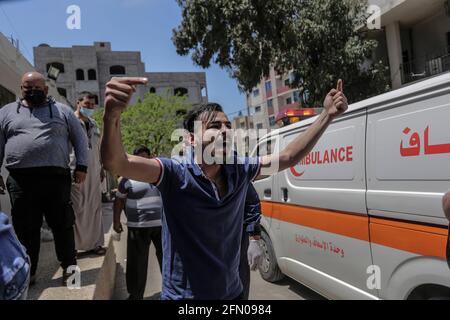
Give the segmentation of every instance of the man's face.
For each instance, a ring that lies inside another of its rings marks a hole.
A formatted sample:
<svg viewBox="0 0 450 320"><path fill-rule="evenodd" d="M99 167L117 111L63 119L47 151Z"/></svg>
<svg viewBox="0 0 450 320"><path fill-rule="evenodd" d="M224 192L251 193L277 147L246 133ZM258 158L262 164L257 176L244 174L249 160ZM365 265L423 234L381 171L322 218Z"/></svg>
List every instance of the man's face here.
<svg viewBox="0 0 450 320"><path fill-rule="evenodd" d="M231 124L224 112L220 112L213 114L204 112L206 113L200 115L199 119L202 123L202 150L205 155L210 155L213 157L222 157L223 160L227 158L230 154L232 145Z"/></svg>
<svg viewBox="0 0 450 320"><path fill-rule="evenodd" d="M89 109L95 109L96 106L95 101L94 99L90 99L89 97L84 97L83 100L77 102L77 105L78 109L84 108Z"/></svg>
<svg viewBox="0 0 450 320"><path fill-rule="evenodd" d="M41 80L42 79L37 79L33 77L30 77L23 80L21 86L21 92L23 97L25 97L25 93L30 91L33 90L39 90L44 92L46 97L48 94L48 88L45 84L45 81Z"/></svg>

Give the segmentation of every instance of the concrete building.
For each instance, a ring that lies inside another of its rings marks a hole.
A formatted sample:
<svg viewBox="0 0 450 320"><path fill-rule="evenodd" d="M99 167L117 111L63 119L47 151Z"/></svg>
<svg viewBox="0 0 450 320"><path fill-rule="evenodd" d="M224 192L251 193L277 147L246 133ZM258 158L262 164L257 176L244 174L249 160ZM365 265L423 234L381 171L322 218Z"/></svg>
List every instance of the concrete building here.
<svg viewBox="0 0 450 320"><path fill-rule="evenodd" d="M311 112L320 112L320 109L304 109L307 107L303 102L304 100L300 92L297 88L291 88L290 85L293 75L292 73L284 74L277 74L273 67L271 68L270 75L261 81L251 92L247 94L247 104L248 112L255 129L274 129L278 127L277 120L280 115L290 110L300 113L304 111Z"/></svg>
<svg viewBox="0 0 450 320"><path fill-rule="evenodd" d="M206 77L204 72L182 73L156 73L146 72L145 65L142 61L140 52L124 51L112 51L110 42L94 42L93 46L73 46L69 48L60 48L52 47L46 44L42 44L34 48L34 56L36 69L45 74L52 65L61 71L56 82L60 93L66 96L68 100L74 102L78 94L84 91L88 91L96 95L99 106L103 105L105 85L113 76L149 77L149 86L137 86L137 93L133 98L132 104L148 92L178 94L187 95L190 103L198 103L207 101Z"/></svg>
<svg viewBox="0 0 450 320"><path fill-rule="evenodd" d="M148 91L163 95L163 94L176 95L187 95L189 102L193 104L200 103L204 103L208 102L208 97L206 82L206 74L203 72L146 72L145 74L149 81L147 88Z"/></svg>
<svg viewBox="0 0 450 320"><path fill-rule="evenodd" d="M419 81L446 71L450 71L450 0L369 0L369 4L376 5L381 9L381 29L369 31L369 37L377 40L379 44L373 55L373 61L382 61L390 68L391 80L391 88L396 89L415 81ZM278 75L271 69L270 76L265 79L247 95L247 105L249 114L256 127L269 128L276 127L275 121L278 113L288 109L295 110L302 109L301 100L298 90L289 88L290 74Z"/></svg>
<svg viewBox="0 0 450 320"><path fill-rule="evenodd" d="M395 89L415 81L419 81L431 76L450 70L450 0L369 0L370 4L378 5L381 10L381 30L372 32L372 36L380 43L374 58L383 60L389 65L391 74L392 88Z"/></svg>
<svg viewBox="0 0 450 320"><path fill-rule="evenodd" d="M232 129L245 129L243 130L253 129L254 127L253 119L247 115L243 115L242 113L239 113L239 115L235 117L234 118L232 121Z"/></svg>

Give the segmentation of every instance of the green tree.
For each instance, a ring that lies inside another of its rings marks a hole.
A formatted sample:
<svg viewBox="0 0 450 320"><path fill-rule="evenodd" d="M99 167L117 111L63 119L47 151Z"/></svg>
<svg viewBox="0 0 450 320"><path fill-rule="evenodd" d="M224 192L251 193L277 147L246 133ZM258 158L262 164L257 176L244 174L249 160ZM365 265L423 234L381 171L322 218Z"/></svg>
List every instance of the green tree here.
<svg viewBox="0 0 450 320"><path fill-rule="evenodd" d="M269 75L270 67L274 66L276 71L281 74L292 71L294 75L291 85L309 93L311 105L320 102L339 77L344 80L346 93L350 101L357 101L384 92L389 89L388 85L387 68L380 62L365 64L377 46L377 42L368 38L365 28L361 28L366 22L366 0L192 0L176 0L182 10L182 22L173 32L173 40L179 55L187 55L191 52L194 63L207 69L212 62L229 71L230 75L238 81L240 89L248 92L259 83L262 78Z"/></svg>
<svg viewBox="0 0 450 320"><path fill-rule="evenodd" d="M132 153L135 147L142 145L149 147L154 154L159 155L170 156L173 148L178 142L171 141L171 137L174 130L180 127L185 113L191 106L187 101L185 97L167 95L163 96L151 93L147 93L142 101L140 100L134 105L129 106L122 115L121 120L122 141L128 153ZM99 109L94 116L94 118L101 126L102 122L103 109Z"/></svg>

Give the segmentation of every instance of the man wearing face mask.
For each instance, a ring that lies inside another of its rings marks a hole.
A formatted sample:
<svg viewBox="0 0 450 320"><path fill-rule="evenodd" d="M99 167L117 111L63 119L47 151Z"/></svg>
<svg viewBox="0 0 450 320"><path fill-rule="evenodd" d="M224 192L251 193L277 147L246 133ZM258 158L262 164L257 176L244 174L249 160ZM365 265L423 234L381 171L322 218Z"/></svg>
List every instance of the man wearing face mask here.
<svg viewBox="0 0 450 320"><path fill-rule="evenodd" d="M70 192L72 179L69 167L70 145L74 145L76 157L76 168L74 172L74 180L81 184L85 179L87 168L87 139L79 122L71 108L57 102L51 97L47 96L48 90L43 76L36 72L30 72L23 75L21 87L23 97L16 102L7 105L0 109L0 166L5 158L5 166L9 173L6 185L10 196L13 226L20 241L26 249L31 261L30 284L34 284L40 248L40 231L44 214L47 222L53 233L57 257L63 269L62 281L65 285L70 274L66 269L72 265L76 265L76 259L74 237L74 215L70 200ZM4 192L5 187L2 178L0 178L0 191Z"/></svg>
<svg viewBox="0 0 450 320"><path fill-rule="evenodd" d="M72 186L71 197L76 218L75 223L75 244L76 250L90 252L99 255L103 255L107 251L103 248L104 242L104 237L102 219L101 183L104 178L104 172L102 169L100 157L100 131L96 123L92 118L95 111L95 97L89 92L82 92L77 99L75 114L84 130L88 138L88 164L89 170L86 177L86 181L81 185L75 184ZM74 171L76 167L76 157L74 152L71 153L71 167Z"/></svg>

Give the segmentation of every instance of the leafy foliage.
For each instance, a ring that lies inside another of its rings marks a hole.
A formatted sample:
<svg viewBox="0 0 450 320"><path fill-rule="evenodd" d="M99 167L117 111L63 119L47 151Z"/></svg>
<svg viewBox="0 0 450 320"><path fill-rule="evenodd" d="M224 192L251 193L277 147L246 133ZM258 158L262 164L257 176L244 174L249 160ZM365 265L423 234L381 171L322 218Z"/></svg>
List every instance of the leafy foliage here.
<svg viewBox="0 0 450 320"><path fill-rule="evenodd" d="M167 95L163 96L151 93L147 93L142 101L138 101L135 105L129 106L122 115L121 122L122 140L127 152L130 153L139 145L146 145L156 155L161 155L170 156L173 147L177 142L171 142L171 136L174 130L180 127L185 113L190 106L185 97ZM102 116L103 110L99 109L93 117L100 125L102 122Z"/></svg>
<svg viewBox="0 0 450 320"><path fill-rule="evenodd" d="M388 90L387 68L380 62L367 63L377 45L376 41L369 39L363 27L366 22L366 0L360 0L176 0L182 10L183 19L180 26L173 31L173 40L179 55L187 55L191 53L194 63L207 69L212 62L229 71L230 75L238 81L240 89L247 92L259 84L262 78L268 76L272 65L280 75L292 71L294 75L291 86L298 87L302 91L308 90L311 104L321 101L339 77L344 80L346 94L350 101L356 101Z"/></svg>

